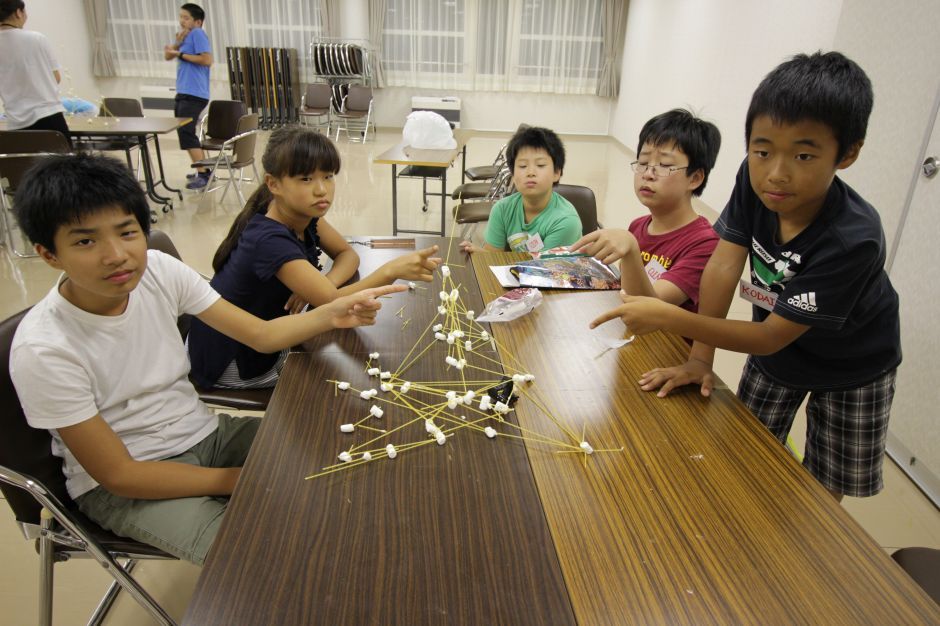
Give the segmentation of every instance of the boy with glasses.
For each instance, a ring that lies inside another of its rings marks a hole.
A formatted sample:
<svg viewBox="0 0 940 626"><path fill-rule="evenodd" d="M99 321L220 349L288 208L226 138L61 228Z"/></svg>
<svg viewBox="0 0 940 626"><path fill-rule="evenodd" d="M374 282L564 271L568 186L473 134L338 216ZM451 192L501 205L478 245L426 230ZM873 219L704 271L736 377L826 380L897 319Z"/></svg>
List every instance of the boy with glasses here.
<svg viewBox="0 0 940 626"><path fill-rule="evenodd" d="M715 226L721 239L702 276L701 314L695 315L649 298L626 298L624 304L593 321L592 327L619 316L636 334L662 329L695 339L687 362L679 366L653 369L639 380L642 389L665 395L678 386L695 383L707 397L715 381L711 370L715 347L749 354L737 395L780 442L785 442L798 408L808 393L805 468L837 498L875 496L883 487L882 467L897 367L901 361L898 297L885 271L886 240L877 211L836 175L859 157L873 103L873 90L867 75L857 64L836 52L797 55L772 71L755 90L746 118L747 157L739 171L733 194ZM752 303L753 321L725 320L736 287L741 297ZM739 280L747 259L751 267L750 280Z"/></svg>
<svg viewBox="0 0 940 626"><path fill-rule="evenodd" d="M700 119L684 109L675 109L650 119L641 129L637 150L638 160L633 162L635 192L641 203L649 209L650 214L634 220L627 229L604 229L589 233L575 243L572 248L593 256L607 264L620 260L621 284L625 294L655 297L693 312L698 308L700 276L719 239L708 220L696 213L692 206L692 197L701 195L720 148L720 134L716 126Z"/></svg>

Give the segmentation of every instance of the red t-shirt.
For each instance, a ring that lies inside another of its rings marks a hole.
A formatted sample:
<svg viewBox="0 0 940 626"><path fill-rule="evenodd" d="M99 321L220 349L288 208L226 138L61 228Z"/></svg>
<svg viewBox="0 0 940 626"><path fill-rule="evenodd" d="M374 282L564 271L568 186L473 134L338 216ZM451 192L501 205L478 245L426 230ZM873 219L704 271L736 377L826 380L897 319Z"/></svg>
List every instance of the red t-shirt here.
<svg viewBox="0 0 940 626"><path fill-rule="evenodd" d="M629 225L629 230L637 240L646 271L652 281L667 280L679 287L689 298L680 306L693 312L697 312L701 276L707 262L718 243L719 237L706 218L700 216L692 222L676 230L660 235L649 235L648 228L653 216L646 215L635 220Z"/></svg>

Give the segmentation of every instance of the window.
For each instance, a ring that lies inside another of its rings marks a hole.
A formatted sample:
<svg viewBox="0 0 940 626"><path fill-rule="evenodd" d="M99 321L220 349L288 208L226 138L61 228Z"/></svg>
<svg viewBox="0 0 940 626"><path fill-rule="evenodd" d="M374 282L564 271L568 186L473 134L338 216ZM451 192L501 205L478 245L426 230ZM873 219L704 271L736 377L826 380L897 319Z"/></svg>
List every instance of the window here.
<svg viewBox="0 0 940 626"><path fill-rule="evenodd" d="M198 3L206 12L205 29L209 38L214 59L212 76L217 79L227 78L226 48L242 46L293 48L297 50L301 81L313 78L307 62L310 42L322 34L319 0L204 0ZM172 79L176 74L176 64L164 61L163 47L174 41L174 35L179 30L178 15L181 0L109 0L109 37L119 76L154 77Z"/></svg>
<svg viewBox="0 0 940 626"><path fill-rule="evenodd" d="M529 91L563 93L593 93L603 64L603 0L445 0L439 3L428 0L387 0L386 19L383 32L383 62L389 85L448 88Z"/></svg>

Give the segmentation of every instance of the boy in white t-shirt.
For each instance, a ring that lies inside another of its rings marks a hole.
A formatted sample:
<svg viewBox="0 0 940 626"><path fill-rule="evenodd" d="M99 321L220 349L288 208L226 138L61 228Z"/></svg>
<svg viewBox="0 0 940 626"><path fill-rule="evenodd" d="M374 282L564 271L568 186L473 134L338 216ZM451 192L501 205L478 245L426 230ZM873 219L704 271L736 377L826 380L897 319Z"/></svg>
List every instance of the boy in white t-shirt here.
<svg viewBox="0 0 940 626"><path fill-rule="evenodd" d="M141 188L124 166L108 158L82 155L49 157L40 163L24 180L15 202L17 220L45 262L64 272L53 289L23 319L14 338L10 360L12 378L30 426L51 430L54 454L62 457L69 494L87 516L114 533L148 543L199 565L204 562L257 429L259 419L213 415L198 398L188 378L189 362L175 322L185 312L261 352L272 352L297 344L325 330L372 324L380 304L377 297L406 287L390 286L365 291L327 303L307 313L263 321L226 302L194 271L173 257L147 249L149 209Z"/></svg>

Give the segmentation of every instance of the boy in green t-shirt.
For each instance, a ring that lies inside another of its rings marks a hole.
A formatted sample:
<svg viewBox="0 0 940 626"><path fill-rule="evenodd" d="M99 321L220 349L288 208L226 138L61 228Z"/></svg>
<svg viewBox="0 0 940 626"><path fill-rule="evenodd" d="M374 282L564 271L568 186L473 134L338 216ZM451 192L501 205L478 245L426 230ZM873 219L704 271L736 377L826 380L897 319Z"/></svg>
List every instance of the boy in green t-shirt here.
<svg viewBox="0 0 940 626"><path fill-rule="evenodd" d="M553 191L553 186L558 183L564 167L565 153L562 142L552 130L535 127L527 127L518 131L511 139L507 147L507 162L512 172L513 182L517 192L497 202L492 208L487 227L484 246L480 249L469 241L460 242L461 248L466 252L507 250L533 253L561 246L569 246L581 237L582 227L579 216L571 203Z"/></svg>

